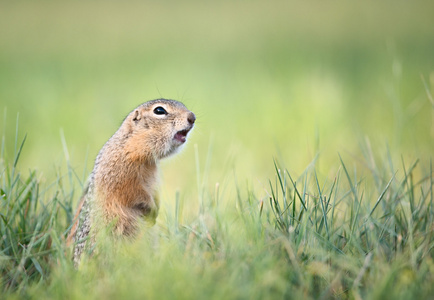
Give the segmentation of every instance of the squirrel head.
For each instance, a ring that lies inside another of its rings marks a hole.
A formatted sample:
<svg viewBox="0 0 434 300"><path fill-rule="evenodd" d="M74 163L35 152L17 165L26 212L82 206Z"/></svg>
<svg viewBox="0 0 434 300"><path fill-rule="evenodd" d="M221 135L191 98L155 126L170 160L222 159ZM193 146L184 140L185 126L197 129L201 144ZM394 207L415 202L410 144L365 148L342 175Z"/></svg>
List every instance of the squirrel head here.
<svg viewBox="0 0 434 300"><path fill-rule="evenodd" d="M176 152L186 141L187 135L193 127L196 119L195 114L189 110L180 102L174 100L158 99L143 103L129 114L125 120L128 130L128 138L125 145L127 152L132 159L152 159L156 160L164 158Z"/></svg>

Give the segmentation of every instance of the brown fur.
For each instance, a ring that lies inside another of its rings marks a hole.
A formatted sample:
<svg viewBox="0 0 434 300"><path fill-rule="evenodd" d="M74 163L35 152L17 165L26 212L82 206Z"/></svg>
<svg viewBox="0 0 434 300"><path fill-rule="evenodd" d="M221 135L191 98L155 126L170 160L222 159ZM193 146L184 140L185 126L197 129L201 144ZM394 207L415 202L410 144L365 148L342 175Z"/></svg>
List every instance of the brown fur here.
<svg viewBox="0 0 434 300"><path fill-rule="evenodd" d="M80 236L80 213L86 201L90 203L92 224L96 215L100 216L105 224L115 222L115 233L130 236L136 232L139 219L144 217L155 222L159 207L159 202L156 196L156 189L158 173L158 161L174 153L185 142L179 137L180 133L184 138L193 127L196 117L182 103L172 100L159 99L144 103L131 112L125 119L119 129L102 148L96 159L94 168L90 178L89 187L80 203L68 241L73 239L77 242L76 234ZM168 114L155 113L156 107L162 107Z"/></svg>
<svg viewBox="0 0 434 300"><path fill-rule="evenodd" d="M85 198L83 197L82 197L79 204L77 209L73 220L73 224L69 235L68 235L66 243L67 247L69 247L72 243L76 232L78 227L79 215L81 211L82 207L84 203Z"/></svg>

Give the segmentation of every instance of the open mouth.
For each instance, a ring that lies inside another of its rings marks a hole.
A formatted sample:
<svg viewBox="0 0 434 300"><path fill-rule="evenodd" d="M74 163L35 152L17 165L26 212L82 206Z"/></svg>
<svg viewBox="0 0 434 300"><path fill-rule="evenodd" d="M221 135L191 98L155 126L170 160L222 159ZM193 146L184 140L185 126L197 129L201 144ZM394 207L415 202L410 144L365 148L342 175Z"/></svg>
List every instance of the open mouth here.
<svg viewBox="0 0 434 300"><path fill-rule="evenodd" d="M179 131L175 134L174 139L182 143L184 143L186 141L186 137L188 133L190 130L191 129L187 129Z"/></svg>

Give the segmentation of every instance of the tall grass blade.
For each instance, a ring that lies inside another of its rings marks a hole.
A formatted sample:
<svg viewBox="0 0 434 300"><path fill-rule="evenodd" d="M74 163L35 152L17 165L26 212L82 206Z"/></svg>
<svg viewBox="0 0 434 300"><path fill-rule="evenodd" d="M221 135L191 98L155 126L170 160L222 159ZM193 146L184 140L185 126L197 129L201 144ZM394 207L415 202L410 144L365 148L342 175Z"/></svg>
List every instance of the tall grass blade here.
<svg viewBox="0 0 434 300"><path fill-rule="evenodd" d="M298 190L294 181L290 175L288 171L285 172L288 174L288 175L294 188L301 203L304 209L307 210L306 203L305 205L304 197L301 197L301 196L298 191Z"/></svg>
<svg viewBox="0 0 434 300"><path fill-rule="evenodd" d="M326 210L324 206L324 201L321 189L319 185L319 183L316 171L314 169L314 174L316 182L317 188L319 195L319 202L320 200L323 216L323 218L327 235L327 238L329 241L330 237L329 231L328 227L327 216Z"/></svg>
<svg viewBox="0 0 434 300"><path fill-rule="evenodd" d="M356 205L359 202L357 192L355 187L352 182L351 178L343 161L339 153L338 154L345 173L347 177L348 183L349 181L350 188L353 194Z"/></svg>
<svg viewBox="0 0 434 300"><path fill-rule="evenodd" d="M387 190L389 189L390 185L395 177L396 176L396 172L389 181L388 183L380 195L376 202L374 206L371 210L368 216L368 217L372 217L371 216L383 198Z"/></svg>

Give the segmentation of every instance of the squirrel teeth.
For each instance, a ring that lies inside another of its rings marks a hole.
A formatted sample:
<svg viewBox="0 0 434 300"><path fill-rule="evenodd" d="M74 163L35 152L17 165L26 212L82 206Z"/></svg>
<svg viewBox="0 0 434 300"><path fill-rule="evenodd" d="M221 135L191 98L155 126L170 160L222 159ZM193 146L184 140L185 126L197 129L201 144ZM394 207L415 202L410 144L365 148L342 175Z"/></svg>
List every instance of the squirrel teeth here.
<svg viewBox="0 0 434 300"><path fill-rule="evenodd" d="M174 139L182 143L184 143L186 141L186 137L189 131L190 130L183 130L179 131L175 134Z"/></svg>

